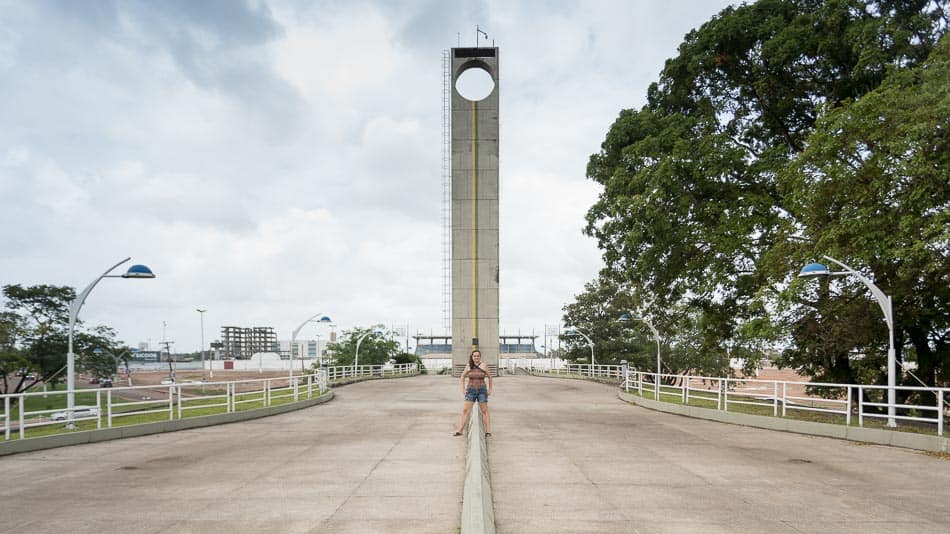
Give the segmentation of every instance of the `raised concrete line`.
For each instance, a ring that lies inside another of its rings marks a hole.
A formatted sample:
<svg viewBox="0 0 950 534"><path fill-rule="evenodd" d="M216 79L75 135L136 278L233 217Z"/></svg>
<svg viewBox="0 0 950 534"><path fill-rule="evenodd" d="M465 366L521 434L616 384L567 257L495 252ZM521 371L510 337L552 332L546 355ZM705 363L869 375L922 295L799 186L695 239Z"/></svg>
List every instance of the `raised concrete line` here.
<svg viewBox="0 0 950 534"><path fill-rule="evenodd" d="M494 515L486 438L484 433L481 412L476 406L471 413L467 431L468 439L468 450L466 466L466 475L464 483L461 523L461 534L495 534Z"/></svg>

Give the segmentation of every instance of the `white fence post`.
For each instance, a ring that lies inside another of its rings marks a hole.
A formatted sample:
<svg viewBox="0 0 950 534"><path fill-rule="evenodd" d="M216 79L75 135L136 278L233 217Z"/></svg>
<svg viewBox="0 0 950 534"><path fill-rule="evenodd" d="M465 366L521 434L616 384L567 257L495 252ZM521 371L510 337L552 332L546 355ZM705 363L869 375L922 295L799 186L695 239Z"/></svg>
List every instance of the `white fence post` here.
<svg viewBox="0 0 950 534"><path fill-rule="evenodd" d="M723 407L724 411L728 411L728 385L729 379L725 377L723 384Z"/></svg>
<svg viewBox="0 0 950 534"><path fill-rule="evenodd" d="M107 415L107 428L112 428L112 397L111 393L112 393L111 389L107 391L106 403Z"/></svg>
<svg viewBox="0 0 950 534"><path fill-rule="evenodd" d="M722 410L722 399L723 383L723 379L717 379L717 410Z"/></svg>
<svg viewBox="0 0 950 534"><path fill-rule="evenodd" d="M850 426L851 421L852 401L852 389L849 385L847 388L847 401L846 426Z"/></svg>
<svg viewBox="0 0 950 534"><path fill-rule="evenodd" d="M182 386L178 384L177 389L178 400L177 403L177 413L178 419L182 419L182 405L183 401L182 396Z"/></svg>
<svg viewBox="0 0 950 534"><path fill-rule="evenodd" d="M101 389L96 389L96 405L97 429L102 429L102 417L101 394Z"/></svg>
<svg viewBox="0 0 950 534"><path fill-rule="evenodd" d="M10 428L11 424L10 419L10 397L4 397L4 414L5 420L4 424L5 428L5 440L10 440Z"/></svg>
<svg viewBox="0 0 950 534"><path fill-rule="evenodd" d="M773 416L778 416L778 382L773 382ZM784 394L783 396L783 411L784 409Z"/></svg>
<svg viewBox="0 0 950 534"><path fill-rule="evenodd" d="M25 435L25 421L26 401L26 397L23 395L19 395L19 404L20 408L19 413L19 435L20 439L24 439Z"/></svg>
<svg viewBox="0 0 950 534"><path fill-rule="evenodd" d="M783 381L782 396L782 417L786 417L787 413L787 382Z"/></svg>
<svg viewBox="0 0 950 534"><path fill-rule="evenodd" d="M943 416L944 408L943 410L944 401L943 390L938 390L937 401L936 408L937 406L938 432L938 436L943 436L944 426L944 414Z"/></svg>
<svg viewBox="0 0 950 534"><path fill-rule="evenodd" d="M863 388L859 386L858 389L858 423L859 427L863 427Z"/></svg>
<svg viewBox="0 0 950 534"><path fill-rule="evenodd" d="M170 421L174 419L174 386L170 384L168 391L169 398L168 401L168 418Z"/></svg>

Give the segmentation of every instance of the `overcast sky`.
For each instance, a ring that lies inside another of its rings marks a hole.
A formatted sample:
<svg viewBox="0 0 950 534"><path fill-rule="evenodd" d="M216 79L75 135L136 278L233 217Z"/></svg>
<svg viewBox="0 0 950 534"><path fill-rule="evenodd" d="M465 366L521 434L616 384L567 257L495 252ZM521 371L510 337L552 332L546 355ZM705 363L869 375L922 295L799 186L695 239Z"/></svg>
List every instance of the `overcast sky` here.
<svg viewBox="0 0 950 534"><path fill-rule="evenodd" d="M234 1L0 1L0 284L55 284L82 288L127 255L155 270L155 280L104 279L92 292L80 317L88 324L110 324L130 344L162 341L163 325L175 351L195 351L200 345L199 307L205 309L205 343L218 339L221 325L274 327L282 340L305 318L323 311L342 329L378 323L408 325L409 331L442 334L441 123L442 49L474 45L476 23L500 49L501 131L500 166L500 325L503 333L538 333L560 319L561 310L599 270L602 260L593 240L582 235L585 213L600 189L585 177L585 166L620 110L643 105L647 88L689 30L698 27L730 2L712 0L537 2L508 2ZM309 326L300 336L326 335L325 327Z"/></svg>

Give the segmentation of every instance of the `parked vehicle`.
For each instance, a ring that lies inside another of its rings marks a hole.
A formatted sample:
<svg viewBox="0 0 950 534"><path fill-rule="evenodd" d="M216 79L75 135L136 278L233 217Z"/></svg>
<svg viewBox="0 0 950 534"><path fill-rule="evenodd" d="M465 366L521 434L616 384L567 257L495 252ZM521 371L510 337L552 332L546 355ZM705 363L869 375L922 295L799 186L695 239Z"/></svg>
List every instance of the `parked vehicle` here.
<svg viewBox="0 0 950 534"><path fill-rule="evenodd" d="M76 406L73 410L73 420L96 417L100 414L98 408L91 406ZM63 421L68 420L68 410L65 411L55 412L51 414L51 419L54 421Z"/></svg>
<svg viewBox="0 0 950 534"><path fill-rule="evenodd" d="M100 387L105 388L109 388L113 387L113 382L111 378L102 378L104 379L100 379L100 384L99 382Z"/></svg>

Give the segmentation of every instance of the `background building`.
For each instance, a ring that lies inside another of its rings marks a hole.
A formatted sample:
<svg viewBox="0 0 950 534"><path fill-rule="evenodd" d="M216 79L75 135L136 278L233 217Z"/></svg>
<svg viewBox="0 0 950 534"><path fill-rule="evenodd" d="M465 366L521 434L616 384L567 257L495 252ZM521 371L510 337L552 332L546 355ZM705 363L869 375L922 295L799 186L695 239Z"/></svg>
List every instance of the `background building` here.
<svg viewBox="0 0 950 534"><path fill-rule="evenodd" d="M217 348L213 342L212 346L226 359L250 359L253 354L264 352L280 352L276 334L272 327L248 327L222 326L220 344Z"/></svg>

